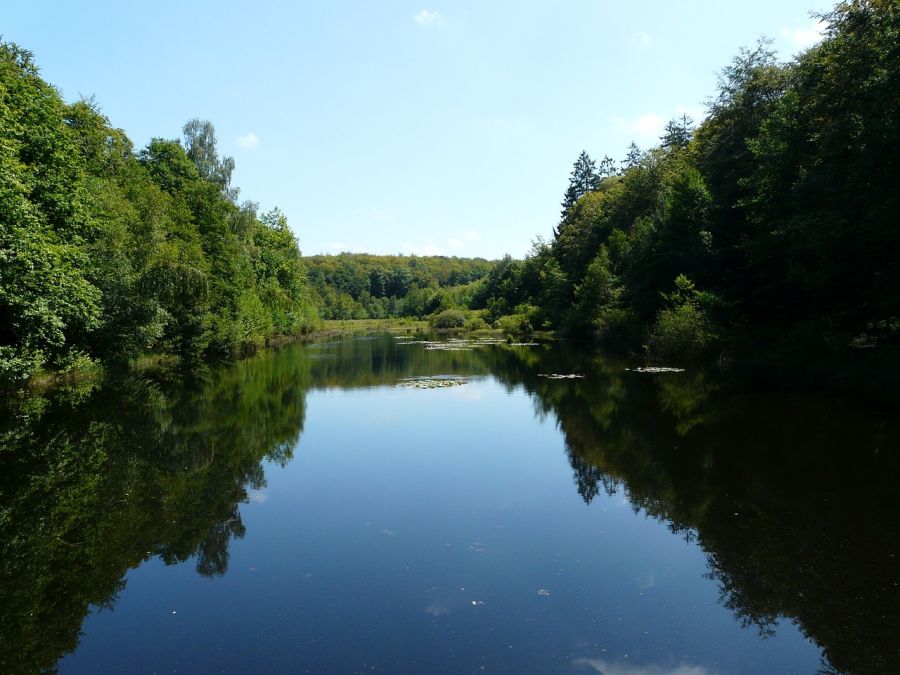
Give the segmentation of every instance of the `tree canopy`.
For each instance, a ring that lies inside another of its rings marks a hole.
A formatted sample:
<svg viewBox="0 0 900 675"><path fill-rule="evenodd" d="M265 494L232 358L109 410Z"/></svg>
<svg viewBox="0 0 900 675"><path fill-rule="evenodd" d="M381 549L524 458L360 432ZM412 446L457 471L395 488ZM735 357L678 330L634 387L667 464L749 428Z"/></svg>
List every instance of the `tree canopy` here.
<svg viewBox="0 0 900 675"><path fill-rule="evenodd" d="M632 142L620 172L596 171L586 152L577 160L563 204L563 217L552 244L539 246L517 266L514 283L496 284L481 304L533 316L539 324L596 336L637 350L643 344L660 355L698 353L718 348L737 353L751 346L760 351L775 345L788 346L797 354L851 346L896 345L900 340L900 203L900 121L900 4L895 0L854 0L841 3L821 18L827 27L823 41L787 62L779 62L768 40L743 50L722 71L706 117L696 128L686 115L667 124L659 147L643 152Z"/></svg>
<svg viewBox="0 0 900 675"><path fill-rule="evenodd" d="M93 99L66 104L55 89L41 78L29 52L14 44L0 43L0 310L0 380L20 380L42 369L64 370L86 362L130 359L145 353L171 353L190 360L210 355L233 356L254 348L274 336L307 331L316 320L296 239L278 210L260 216L254 203L236 204L237 190L229 185L235 162L218 156L212 123L193 119L184 126L184 142L156 138L137 153L124 131L113 127Z"/></svg>

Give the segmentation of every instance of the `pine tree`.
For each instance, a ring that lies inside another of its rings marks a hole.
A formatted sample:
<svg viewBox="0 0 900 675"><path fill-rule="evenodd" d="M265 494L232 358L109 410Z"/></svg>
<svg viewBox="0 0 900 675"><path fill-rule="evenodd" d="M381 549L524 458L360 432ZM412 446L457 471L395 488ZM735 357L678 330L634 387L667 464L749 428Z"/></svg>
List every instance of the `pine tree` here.
<svg viewBox="0 0 900 675"><path fill-rule="evenodd" d="M570 174L570 181L563 200L561 204L562 208L561 217L564 220L568 212L581 196L598 188L601 177L597 171L595 163L586 152L582 151L575 163Z"/></svg>
<svg viewBox="0 0 900 675"><path fill-rule="evenodd" d="M692 139L694 120L686 114L682 114L681 118L670 120L665 127L664 133L660 140L663 147L667 149L678 149L686 147Z"/></svg>
<svg viewBox="0 0 900 675"><path fill-rule="evenodd" d="M602 160L601 160L598 173L601 178L607 178L616 175L618 171L615 160L607 155L606 154Z"/></svg>
<svg viewBox="0 0 900 675"><path fill-rule="evenodd" d="M642 157L642 153L640 149L633 140L628 147L628 151L623 163L622 170L624 171L635 167L639 165Z"/></svg>

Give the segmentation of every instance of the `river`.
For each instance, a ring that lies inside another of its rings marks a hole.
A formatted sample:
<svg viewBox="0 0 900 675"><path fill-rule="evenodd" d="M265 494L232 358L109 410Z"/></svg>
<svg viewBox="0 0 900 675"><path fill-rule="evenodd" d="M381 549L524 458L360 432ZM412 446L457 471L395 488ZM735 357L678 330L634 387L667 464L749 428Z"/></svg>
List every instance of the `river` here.
<svg viewBox="0 0 900 675"><path fill-rule="evenodd" d="M689 366L682 372L638 372L632 362L564 342L519 345L380 334L289 346L233 364L188 374L162 369L64 385L42 394L10 396L0 409L0 671L26 673L56 668L63 673L179 672L602 673L609 675L707 675L733 673L900 673L900 489L900 426L895 399L883 401L734 382L715 370Z"/></svg>

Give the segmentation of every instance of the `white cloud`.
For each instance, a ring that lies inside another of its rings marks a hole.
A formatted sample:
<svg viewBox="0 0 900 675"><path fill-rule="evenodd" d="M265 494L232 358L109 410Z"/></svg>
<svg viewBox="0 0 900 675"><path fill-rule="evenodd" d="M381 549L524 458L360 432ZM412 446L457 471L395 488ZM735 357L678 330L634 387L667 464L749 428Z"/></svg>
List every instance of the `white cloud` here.
<svg viewBox="0 0 900 675"><path fill-rule="evenodd" d="M440 12L436 11L423 9L413 16L416 23L425 26L440 25L443 21L443 16Z"/></svg>
<svg viewBox="0 0 900 675"><path fill-rule="evenodd" d="M627 120L621 117L616 117L612 118L614 123L618 127L631 133L636 141L640 141L644 143L656 141L662 134L665 124L665 119L654 113L647 113L634 118Z"/></svg>
<svg viewBox="0 0 900 675"><path fill-rule="evenodd" d="M482 238L480 232L476 229L469 229L461 232L455 237L446 240L446 245L452 249L461 249L466 247L471 242L478 241Z"/></svg>
<svg viewBox="0 0 900 675"><path fill-rule="evenodd" d="M782 35L790 39L796 49L806 49L818 43L822 38L827 28L827 23L821 20L817 20L804 28L782 28Z"/></svg>
<svg viewBox="0 0 900 675"><path fill-rule="evenodd" d="M448 250L455 251L466 248L471 242L481 241L481 234L479 230L472 228L455 233L455 235L446 239L441 243L437 243L433 240L415 243L407 241L402 243L400 248L401 252L425 256L438 255L442 256L449 255Z"/></svg>
<svg viewBox="0 0 900 675"><path fill-rule="evenodd" d="M629 126L630 130L641 136L651 134L656 136L660 135L665 123L662 117L652 113L642 115L633 120Z"/></svg>
<svg viewBox="0 0 900 675"><path fill-rule="evenodd" d="M242 148L251 150L255 149L259 146L260 140L258 136L253 132L250 132L237 138L237 144Z"/></svg>
<svg viewBox="0 0 900 675"><path fill-rule="evenodd" d="M639 31L632 33L631 40L632 45L638 47L645 49L650 48L652 40L650 34L642 31Z"/></svg>
<svg viewBox="0 0 900 675"><path fill-rule="evenodd" d="M631 118L624 118L620 116L611 117L612 122L620 129L629 133L632 139L640 145L657 145L663 133L667 122L672 119L679 119L684 113L693 120L695 127L707 116L703 107L695 106L678 105L672 114L665 117L654 113L647 113Z"/></svg>

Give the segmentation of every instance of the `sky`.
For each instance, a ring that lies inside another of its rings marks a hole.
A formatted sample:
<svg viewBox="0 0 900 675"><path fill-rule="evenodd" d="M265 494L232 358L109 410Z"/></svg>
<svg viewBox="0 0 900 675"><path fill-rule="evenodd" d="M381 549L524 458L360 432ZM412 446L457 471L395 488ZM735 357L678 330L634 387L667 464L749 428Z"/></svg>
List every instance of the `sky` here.
<svg viewBox="0 0 900 675"><path fill-rule="evenodd" d="M235 157L234 184L263 211L278 206L287 216L305 254L359 252L498 258L505 254L523 257L537 237L551 238L572 164L583 149L595 158L623 158L632 139L644 149L655 145L666 121L685 113L700 121L720 73L742 46L751 46L763 35L771 38L785 60L818 41L822 26L809 13L827 11L833 3L820 0L757 0L753 3L704 0L626 2L599 0L437 2L431 1L228 2L84 2L0 0L0 35L34 52L43 77L57 87L68 102L93 95L105 115L141 148L153 137L180 138L182 125L194 116L214 122L220 154Z"/></svg>

